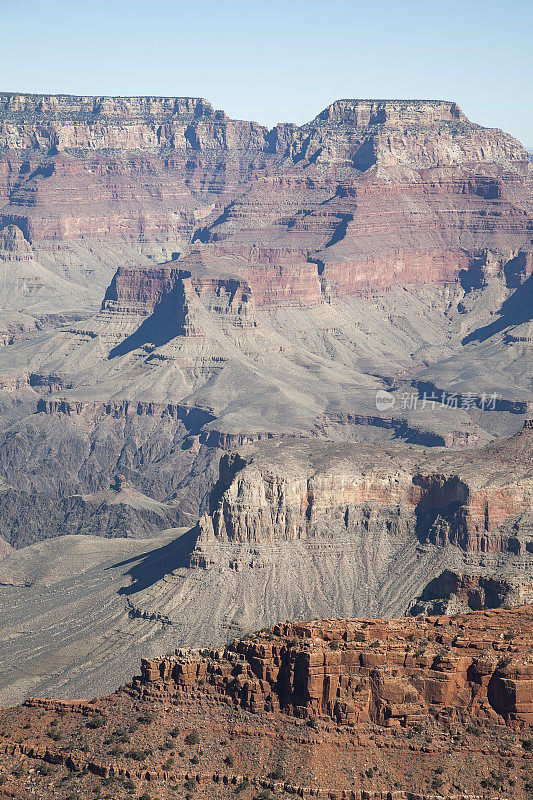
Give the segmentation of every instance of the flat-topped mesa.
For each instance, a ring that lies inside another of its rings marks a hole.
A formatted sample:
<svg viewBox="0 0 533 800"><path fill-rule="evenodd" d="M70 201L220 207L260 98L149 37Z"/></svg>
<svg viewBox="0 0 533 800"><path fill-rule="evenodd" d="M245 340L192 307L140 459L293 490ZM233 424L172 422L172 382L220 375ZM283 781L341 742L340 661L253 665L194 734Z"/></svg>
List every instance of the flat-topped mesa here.
<svg viewBox="0 0 533 800"><path fill-rule="evenodd" d="M148 154L170 153L187 151L224 154L229 162L244 151L251 158L265 149L267 129L255 122L232 120L221 110L215 110L209 102L203 98L171 97L103 97L93 96L0 94L0 148L14 157L20 151L32 152L38 161L55 156L63 151L94 159L97 152L106 160L125 150ZM146 165L141 162L126 169L126 174L143 170ZM175 163L157 165L162 172L175 169ZM113 173L117 173L118 165L114 164Z"/></svg>
<svg viewBox="0 0 533 800"><path fill-rule="evenodd" d="M416 724L431 712L439 719L463 723L489 721L518 727L533 723L533 659L531 652L533 625L533 606L494 612L480 612L462 616L393 620L327 620L276 625L272 630L228 644L224 650L178 651L172 656L142 661L141 677L134 680L132 690L144 697L170 695L184 700L188 695L223 696L252 712L281 711L303 718L316 716L333 718L340 725L373 722L390 728Z"/></svg>
<svg viewBox="0 0 533 800"><path fill-rule="evenodd" d="M191 557L191 564L204 566L214 543L248 543L287 542L319 537L333 538L345 536L364 535L368 540L393 539L415 539L443 547L451 543L469 553L508 553L527 555L533 546L528 533L528 521L533 500L533 481L528 471L527 456L512 467L487 450L463 458L457 455L451 460L444 454L428 454L422 450L392 448L385 454L382 449L358 445L321 446L320 460L315 458L314 446L304 441L273 444L223 457L220 467L220 479L212 494L212 510L199 519L197 548ZM531 447L529 430L520 435L527 436Z"/></svg>
<svg viewBox="0 0 533 800"><path fill-rule="evenodd" d="M482 172L511 172L524 176L530 168L528 152L519 141L500 130L487 128L471 122L455 102L423 100L362 100L343 99L334 102L308 123L300 127L282 125L268 135L272 149L291 157L293 161L322 165L350 165L363 173L375 164L384 167L407 167L415 170L476 165Z"/></svg>
<svg viewBox="0 0 533 800"><path fill-rule="evenodd" d="M145 269L120 267L115 274L102 303L102 314L108 313L110 321L116 315L128 314L143 317L154 315L153 322L164 324L167 339L180 335L196 336L201 335L201 328L197 320L199 308L211 314L213 318L236 327L254 326L254 304L250 287L246 279L240 277L211 274L205 271L193 274L189 270L181 269L180 262L170 262L159 266Z"/></svg>
<svg viewBox="0 0 533 800"><path fill-rule="evenodd" d="M385 125L409 124L432 125L439 122L456 122L460 120L470 124L468 119L455 102L435 100L417 100L339 99L324 109L315 119L312 124L327 122L344 125L365 126L380 124Z"/></svg>

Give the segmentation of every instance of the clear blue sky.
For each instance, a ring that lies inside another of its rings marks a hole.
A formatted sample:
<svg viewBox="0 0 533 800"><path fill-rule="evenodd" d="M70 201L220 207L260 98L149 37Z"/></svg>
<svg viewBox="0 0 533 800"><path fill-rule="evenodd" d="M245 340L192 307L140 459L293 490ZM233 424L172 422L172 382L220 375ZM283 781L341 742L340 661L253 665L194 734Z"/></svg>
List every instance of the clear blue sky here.
<svg viewBox="0 0 533 800"><path fill-rule="evenodd" d="M456 100L474 122L505 129L533 148L533 0L371 0L245 1L141 0L0 0L2 43L0 58L0 90L82 94L203 96L233 117L256 120L269 126L281 121L306 122L336 98L435 98Z"/></svg>

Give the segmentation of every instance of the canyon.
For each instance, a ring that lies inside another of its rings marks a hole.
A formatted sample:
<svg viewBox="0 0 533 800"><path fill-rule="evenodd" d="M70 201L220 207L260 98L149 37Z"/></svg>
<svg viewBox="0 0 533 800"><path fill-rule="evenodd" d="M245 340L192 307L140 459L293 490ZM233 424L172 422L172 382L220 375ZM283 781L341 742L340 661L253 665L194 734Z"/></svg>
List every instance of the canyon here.
<svg viewBox="0 0 533 800"><path fill-rule="evenodd" d="M93 532L58 536L9 552L0 563L0 640L4 667L0 680L0 702L20 702L32 692L57 697L90 696L111 690L134 671L141 647L146 657L184 646L222 645L230 638L285 620L330 617L426 615L515 606L533 602L532 428L526 427L517 436L474 451L391 443L386 446L301 439L252 443L220 458L219 476L208 495L205 511L195 525L152 532L150 538L125 538L118 524L111 539L105 529L93 535L101 517L92 518ZM142 517L136 521L140 531L149 529ZM142 495L137 507L150 509Z"/></svg>
<svg viewBox="0 0 533 800"><path fill-rule="evenodd" d="M399 616L450 614L518 606L533 601L532 437L533 169L528 151L507 133L471 122L455 102L435 100L336 100L305 125L280 124L270 130L254 122L233 120L202 98L84 97L1 93L0 98L0 640L3 658L0 699L3 705L46 693L62 700L111 692L133 673L139 660L185 646L222 646L231 638L283 620Z"/></svg>

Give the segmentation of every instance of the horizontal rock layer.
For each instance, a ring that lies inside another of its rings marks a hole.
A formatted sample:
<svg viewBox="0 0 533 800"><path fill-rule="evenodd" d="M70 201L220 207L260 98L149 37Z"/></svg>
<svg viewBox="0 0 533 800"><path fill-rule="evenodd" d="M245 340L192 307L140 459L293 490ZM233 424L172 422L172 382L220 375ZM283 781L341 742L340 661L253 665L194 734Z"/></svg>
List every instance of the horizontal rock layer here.
<svg viewBox="0 0 533 800"><path fill-rule="evenodd" d="M281 710L301 716L326 715L334 718L338 724L353 724L372 720L386 726L415 724L432 709L453 718L476 719L498 718L511 724L533 723L533 663L530 653L533 620L531 606L512 611L491 612L463 617L439 617L416 621L329 621L305 623L287 623L274 627L273 632L235 642L221 651L185 652L166 658L142 661L142 675L133 686L140 692L162 691L177 696L197 691L225 694L244 707L258 713Z"/></svg>
<svg viewBox="0 0 533 800"><path fill-rule="evenodd" d="M213 492L211 514L202 516L198 524L198 548L216 542L240 543L293 541L321 535L334 535L338 530L347 533L377 525L376 518L383 516L383 526L391 537L415 535L424 541L439 545L452 544L472 553L495 552L533 553L528 517L532 507L533 483L527 464L520 455L514 463L505 462L497 451L488 448L468 456L447 457L391 448L384 452L378 448L323 445L316 449L312 443L277 444L265 447L248 456L230 455L222 458L219 481ZM530 431L528 427L515 438L529 451L531 446ZM520 519L525 539L521 539Z"/></svg>

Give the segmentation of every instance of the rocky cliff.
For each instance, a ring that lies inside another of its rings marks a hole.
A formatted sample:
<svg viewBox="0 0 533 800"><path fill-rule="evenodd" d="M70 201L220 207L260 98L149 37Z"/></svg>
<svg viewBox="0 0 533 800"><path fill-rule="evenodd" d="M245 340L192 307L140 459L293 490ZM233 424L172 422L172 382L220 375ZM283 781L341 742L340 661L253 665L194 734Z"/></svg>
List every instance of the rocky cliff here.
<svg viewBox="0 0 533 800"><path fill-rule="evenodd" d="M32 693L50 693L63 698L106 691L127 677L137 661L140 639L146 657L185 646L222 645L230 638L285 620L360 616L366 618L458 612L512 607L532 601L531 428L510 439L479 450L431 449L403 444L374 445L302 439L271 439L248 445L221 458L218 478L204 502L206 511L195 526L145 540L101 537L129 530L138 537L142 526L164 527L173 507L183 511L183 493L170 504L156 503L131 488L99 490L92 496L57 500L47 505L38 497L49 519L31 523L30 507L13 504L13 489L6 494L6 523L28 540L32 531L49 536L53 520L63 520L64 532L85 534L51 539L16 550L1 561L0 573L0 640L4 653L4 670L0 678L0 702L18 701ZM149 449L152 430L172 431L177 421L161 409L116 407L101 422L110 440L135 419L147 436L139 452ZM144 474L156 483L176 480L172 436L167 450ZM190 455L188 474L180 477L182 490L194 480L206 490L205 464L199 451ZM99 411L92 409L63 413L63 426L70 434ZM28 651L40 653L21 678L18 665ZM55 425L55 414L44 414ZM54 664L43 674L43 663ZM13 638L13 627L23 632Z"/></svg>
<svg viewBox="0 0 533 800"><path fill-rule="evenodd" d="M281 125L269 131L253 123L231 120L199 98L108 98L2 95L0 106L1 170L5 205L0 210L0 266L4 264L5 321L1 340L16 345L23 338L31 342L0 358L0 372L66 373L67 403L115 402L182 403L208 412L201 441L226 448L266 436L302 434L373 440L399 437L427 445L482 446L495 436L516 433L522 421L512 416L532 396L528 368L531 279L531 167L526 150L506 133L472 124L455 103L439 101L338 100L304 126ZM401 391L425 386L437 393L502 397L506 414L487 415L448 404L446 413L419 414L413 403L400 403ZM393 414L376 414L375 394L379 389L397 391ZM64 325L57 338L37 339L35 329ZM73 321L99 305L100 313L78 325Z"/></svg>
<svg viewBox="0 0 533 800"><path fill-rule="evenodd" d="M518 434L531 412L532 205L531 165L521 145L503 132L472 124L454 102L339 100L305 126L279 125L273 131L227 117L199 98L86 98L2 95L0 103L0 369L0 477L12 488L3 494L10 535L32 543L58 526L72 534L58 562L59 542L34 543L3 560L28 575L40 559L59 564L43 595L11 584L1 589L10 613L1 620L8 662L0 683L5 696L24 697L30 685L60 692L97 692L131 668L139 635L148 655L179 645L221 643L231 635L289 618L350 617L516 604L531 597L531 490L529 434ZM86 535L164 524L170 507L190 532L159 552L152 541L138 563L123 565L131 544ZM97 514L86 495L102 498L116 472L165 512L158 518L99 500ZM79 547L108 553L107 563L82 571L74 553ZM42 656L20 677L19 654L32 646ZM47 519L31 517L34 492ZM51 676L44 667L53 652L58 666ZM61 580L68 579L72 596L67 604ZM487 445L502 437L514 437L511 445ZM56 636L59 618L69 636Z"/></svg>
<svg viewBox="0 0 533 800"><path fill-rule="evenodd" d="M330 621L280 624L269 632L234 642L221 651L185 652L164 658L143 661L141 675L133 686L147 698L159 691L181 698L194 691L224 695L251 712L282 711L301 717L326 716L342 725L373 721L388 727L415 725L433 709L433 713L467 722L490 719L511 725L524 726L533 722L532 661L529 652L533 627L531 606L511 611L413 620Z"/></svg>
<svg viewBox="0 0 533 800"><path fill-rule="evenodd" d="M345 446L307 442L266 445L246 455L246 451L222 458L219 480L212 493L212 511L201 518L198 524L198 548L211 543L246 544L273 542L288 542L321 536L333 536L340 529L347 533L381 528L390 538L415 535L422 541L442 546L450 543L469 553L489 553L508 552L524 556L533 551L529 538L533 488L529 462L532 443L530 428L526 429L515 437L518 456L511 460L503 459L497 448L464 455L431 454L417 449L397 447L378 448Z"/></svg>
<svg viewBox="0 0 533 800"><path fill-rule="evenodd" d="M67 702L32 696L21 706L0 712L0 767L3 771L2 790L6 797L21 799L33 793L48 800L66 793L85 799L110 790L115 798L156 796L168 800L181 790L200 798L295 796L335 800L432 800L438 796L455 800L528 798L532 774L533 661L531 657L532 608L527 606L514 610L412 620L331 619L282 624L231 643L222 649L183 650L162 658L143 660L140 675L107 697Z"/></svg>

